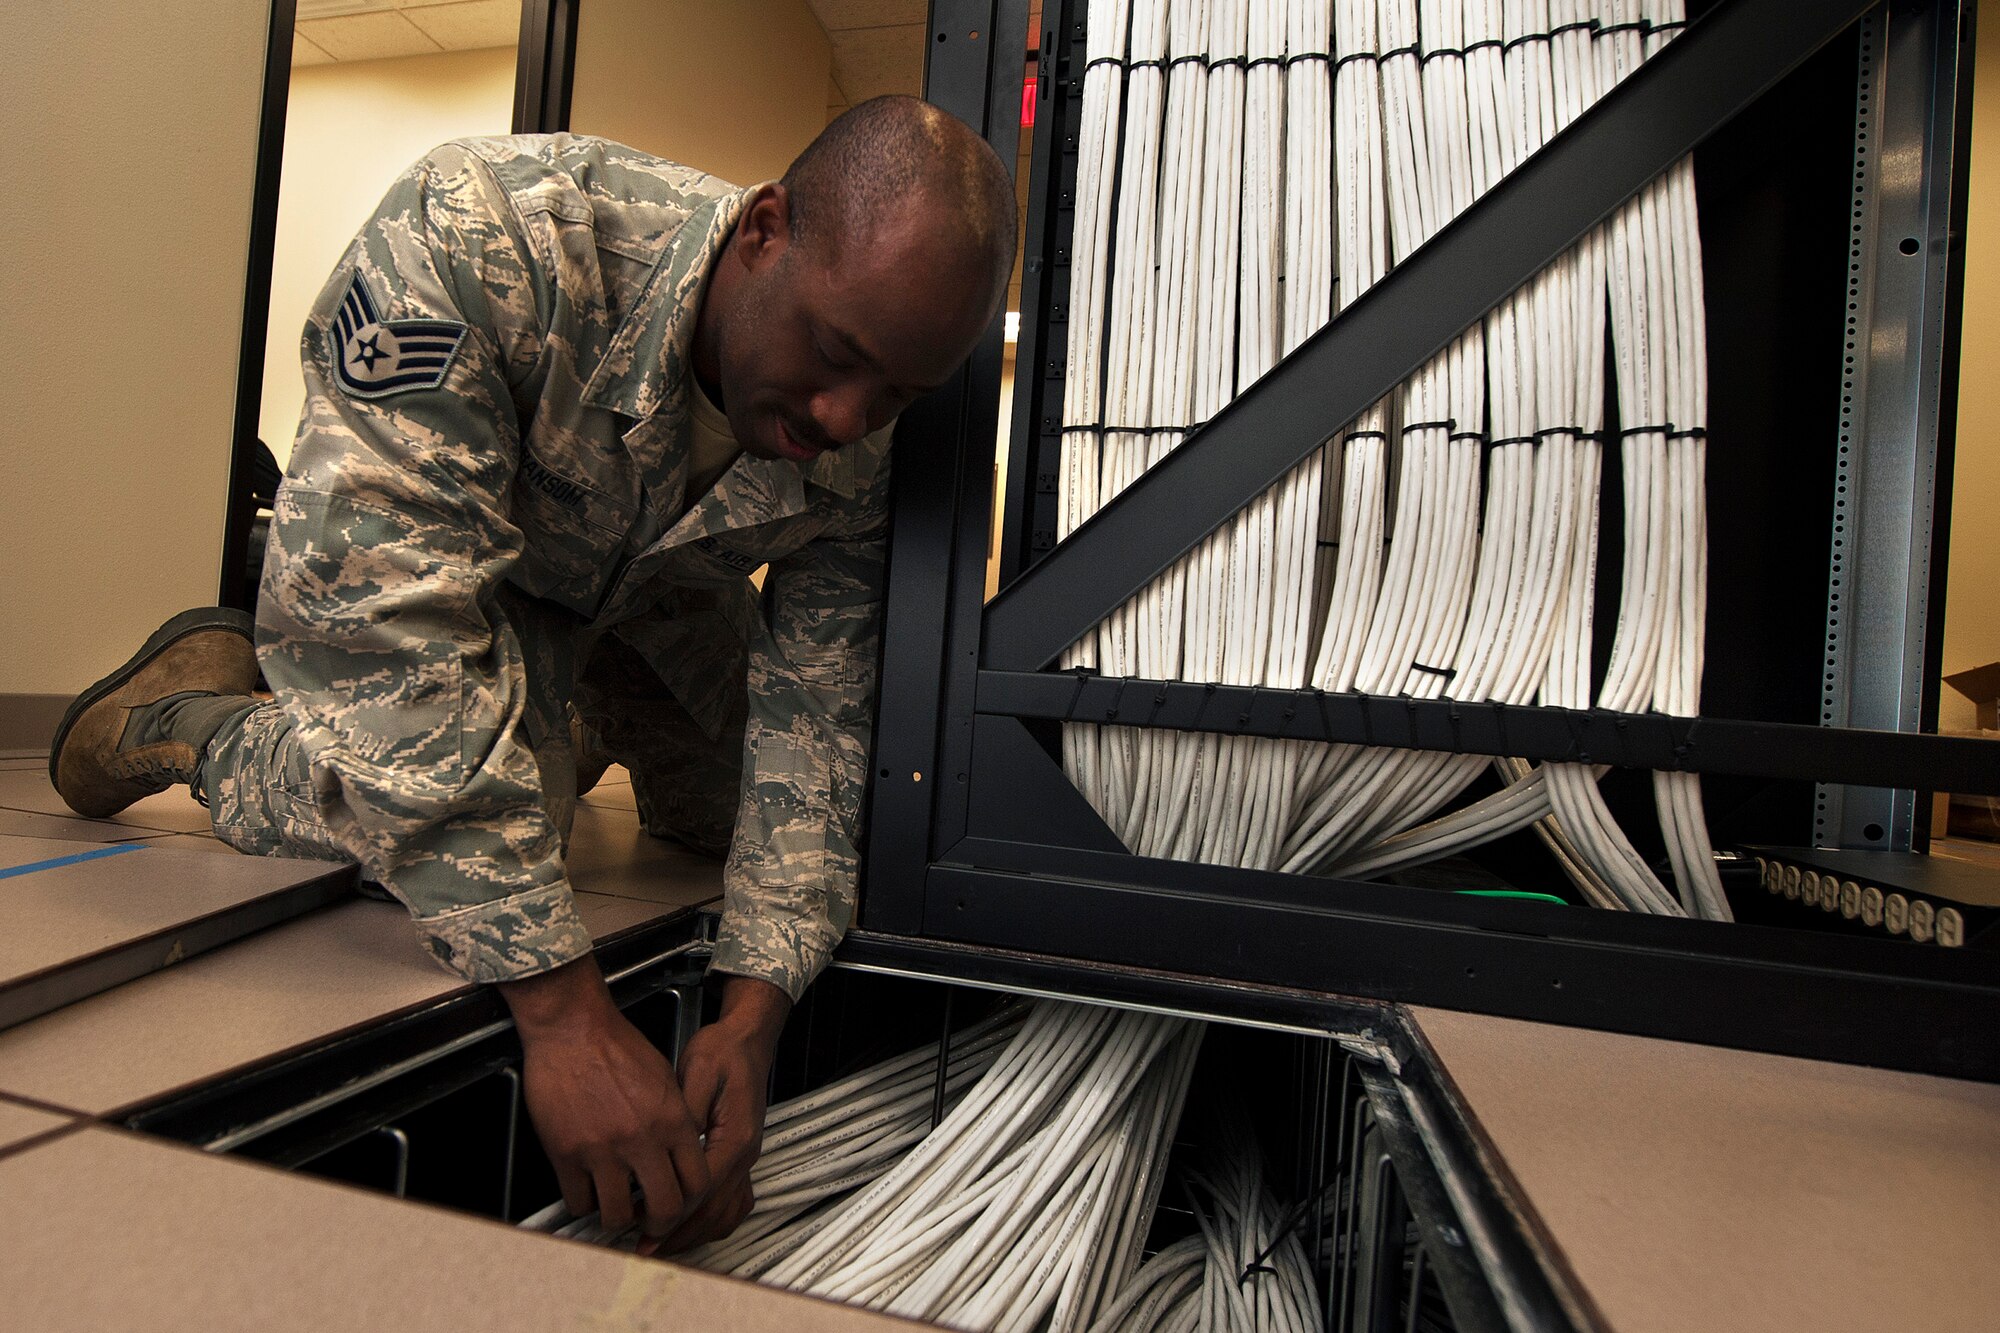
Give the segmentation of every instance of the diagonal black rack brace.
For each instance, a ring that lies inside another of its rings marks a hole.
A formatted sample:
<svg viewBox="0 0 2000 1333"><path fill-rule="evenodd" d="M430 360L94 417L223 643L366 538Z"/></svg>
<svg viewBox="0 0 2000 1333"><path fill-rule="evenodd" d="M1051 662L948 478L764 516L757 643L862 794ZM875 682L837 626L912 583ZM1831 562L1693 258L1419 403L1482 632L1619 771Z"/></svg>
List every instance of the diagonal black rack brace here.
<svg viewBox="0 0 2000 1333"><path fill-rule="evenodd" d="M1805 59L1874 6L1864 0L1734 0L1698 21L1243 394L1208 424L1003 591L985 611L981 662L988 668L1029 672L1043 667L1301 462L1339 426L1360 414Z"/></svg>

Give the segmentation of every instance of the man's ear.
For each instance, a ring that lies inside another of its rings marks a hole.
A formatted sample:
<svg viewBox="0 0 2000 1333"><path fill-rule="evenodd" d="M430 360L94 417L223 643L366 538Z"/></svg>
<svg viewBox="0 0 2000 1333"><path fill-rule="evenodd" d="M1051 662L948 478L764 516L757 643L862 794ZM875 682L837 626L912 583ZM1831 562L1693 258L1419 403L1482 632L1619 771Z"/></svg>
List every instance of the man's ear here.
<svg viewBox="0 0 2000 1333"><path fill-rule="evenodd" d="M781 184L772 182L760 186L752 193L739 216L731 246L739 260L751 271L759 270L782 256L791 243L788 190Z"/></svg>

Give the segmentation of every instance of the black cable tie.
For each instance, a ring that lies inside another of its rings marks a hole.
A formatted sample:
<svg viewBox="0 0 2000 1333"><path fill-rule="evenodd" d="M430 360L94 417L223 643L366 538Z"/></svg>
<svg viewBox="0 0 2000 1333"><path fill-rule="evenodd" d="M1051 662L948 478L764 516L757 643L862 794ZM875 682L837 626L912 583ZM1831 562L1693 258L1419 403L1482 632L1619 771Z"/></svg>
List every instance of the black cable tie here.
<svg viewBox="0 0 2000 1333"><path fill-rule="evenodd" d="M1283 63L1288 69L1292 64L1316 61L1325 62L1332 58L1329 52L1299 52L1289 53L1283 57Z"/></svg>
<svg viewBox="0 0 2000 1333"><path fill-rule="evenodd" d="M1571 426L1555 426L1540 429L1534 432L1534 439L1538 442L1546 438L1557 435L1569 435L1584 439L1584 433L1579 427Z"/></svg>
<svg viewBox="0 0 2000 1333"><path fill-rule="evenodd" d="M1122 698L1127 686L1134 677L1127 675L1120 678L1118 686L1114 694L1112 702L1106 711L1106 721L1110 722L1118 718L1122 710Z"/></svg>
<svg viewBox="0 0 2000 1333"><path fill-rule="evenodd" d="M1372 713L1364 699L1355 693L1356 704L1360 711L1363 735L1365 745L1372 747L1376 744L1373 733L1372 722Z"/></svg>
<svg viewBox="0 0 2000 1333"><path fill-rule="evenodd" d="M1704 427L1694 427L1680 430L1668 430L1667 439L1674 439L1707 438L1707 433Z"/></svg>
<svg viewBox="0 0 2000 1333"><path fill-rule="evenodd" d="M1331 539L1321 538L1316 540L1315 544L1319 547L1338 547L1340 544L1337 539Z"/></svg>
<svg viewBox="0 0 2000 1333"><path fill-rule="evenodd" d="M1534 443L1536 437L1532 435L1519 435L1519 436L1496 438L1489 442L1495 448L1506 445L1525 443Z"/></svg>
<svg viewBox="0 0 2000 1333"><path fill-rule="evenodd" d="M1327 706L1327 697L1324 691L1315 686L1312 691L1314 696L1322 727L1322 740L1330 742L1333 738L1334 732Z"/></svg>
<svg viewBox="0 0 2000 1333"><path fill-rule="evenodd" d="M1076 679L1076 684L1064 715L1064 722L1074 721L1078 704L1086 682L1093 673L1093 668L1086 666L1079 666L1071 669Z"/></svg>
<svg viewBox="0 0 2000 1333"><path fill-rule="evenodd" d="M1282 66L1285 62L1285 58L1282 54L1275 56L1262 56L1246 59L1245 66L1246 73L1259 66L1266 65Z"/></svg>
<svg viewBox="0 0 2000 1333"><path fill-rule="evenodd" d="M1388 437L1385 432L1374 430L1356 430L1347 432L1346 439L1372 438L1386 441Z"/></svg>
<svg viewBox="0 0 2000 1333"><path fill-rule="evenodd" d="M1145 68L1157 68L1164 69L1166 65L1166 58L1155 58L1129 61L1124 64L1128 72Z"/></svg>
<svg viewBox="0 0 2000 1333"><path fill-rule="evenodd" d="M1457 699L1448 700L1448 721L1452 739L1452 754L1457 755L1464 753L1461 734L1461 717Z"/></svg>
<svg viewBox="0 0 2000 1333"><path fill-rule="evenodd" d="M1461 49L1460 55L1469 55L1473 52L1485 48L1504 49L1504 43L1498 39L1483 39L1468 44Z"/></svg>
<svg viewBox="0 0 2000 1333"><path fill-rule="evenodd" d="M1625 713L1614 714L1613 721L1617 742L1617 750L1620 761L1618 767L1631 767L1629 718Z"/></svg>
<svg viewBox="0 0 2000 1333"><path fill-rule="evenodd" d="M1552 39L1573 31L1588 30L1595 35L1600 26L1599 20L1593 18L1563 24L1554 27L1548 35Z"/></svg>
<svg viewBox="0 0 2000 1333"><path fill-rule="evenodd" d="M1584 744L1584 725L1581 715L1573 711L1563 710L1564 722L1571 734L1571 747L1570 756L1564 761L1585 764L1591 763L1590 754Z"/></svg>
<svg viewBox="0 0 2000 1333"><path fill-rule="evenodd" d="M1381 52L1378 57L1378 61L1385 62L1393 58L1401 56L1418 56L1419 48L1415 42L1408 45Z"/></svg>
<svg viewBox="0 0 2000 1333"><path fill-rule="evenodd" d="M1637 435L1660 433L1665 434L1673 429L1670 423L1624 428L1617 433L1620 440Z"/></svg>
<svg viewBox="0 0 2000 1333"><path fill-rule="evenodd" d="M1201 724L1208 707L1214 696L1218 687L1215 682L1205 682L1203 686L1204 694L1195 716L1193 730L1202 730Z"/></svg>
<svg viewBox="0 0 2000 1333"><path fill-rule="evenodd" d="M1245 67L1247 59L1246 55L1235 55L1226 57L1208 60L1208 66L1211 71L1222 68L1232 66L1239 68Z"/></svg>
<svg viewBox="0 0 2000 1333"><path fill-rule="evenodd" d="M1529 33L1501 43L1503 54L1523 45L1535 42L1549 42L1551 34L1547 33Z"/></svg>
<svg viewBox="0 0 2000 1333"><path fill-rule="evenodd" d="M1336 76L1343 67L1352 62L1361 61L1379 62L1380 57L1372 51L1356 51L1339 57L1332 62L1331 70Z"/></svg>
<svg viewBox="0 0 2000 1333"><path fill-rule="evenodd" d="M1495 734L1499 752L1503 754L1509 754L1513 752L1507 736L1507 713L1505 705L1497 701L1489 701L1488 707L1492 710Z"/></svg>
<svg viewBox="0 0 2000 1333"><path fill-rule="evenodd" d="M1648 35L1666 32L1686 28L1690 20L1683 19L1660 22L1648 22L1646 28Z"/></svg>
<svg viewBox="0 0 2000 1333"><path fill-rule="evenodd" d="M1424 52L1420 56L1420 63L1426 64L1433 59L1448 56L1456 56L1463 60L1464 51L1457 48L1440 48Z"/></svg>
<svg viewBox="0 0 2000 1333"><path fill-rule="evenodd" d="M1108 65L1122 67L1124 63L1120 57L1107 55L1098 57L1087 62L1085 66L1086 75L1092 70L1098 67Z"/></svg>
<svg viewBox="0 0 2000 1333"><path fill-rule="evenodd" d="M1430 666L1419 662L1411 661L1410 669L1449 681L1454 680L1457 674L1456 668L1442 668Z"/></svg>
<svg viewBox="0 0 2000 1333"><path fill-rule="evenodd" d="M1475 431L1455 432L1451 433L1448 437L1450 441L1468 440L1483 443L1485 438L1481 432Z"/></svg>
<svg viewBox="0 0 2000 1333"><path fill-rule="evenodd" d="M1246 729L1250 722L1255 703L1259 686L1254 684L1251 687L1251 695L1243 710L1239 715L1237 725L1239 730Z"/></svg>
<svg viewBox="0 0 2000 1333"><path fill-rule="evenodd" d="M1420 430L1441 429L1449 431L1456 425L1455 419L1440 420L1412 423L1402 427L1402 433L1407 434Z"/></svg>
<svg viewBox="0 0 2000 1333"><path fill-rule="evenodd" d="M1162 680L1155 694L1147 719L1147 725L1150 726L1154 724L1160 711L1168 700L1168 684Z"/></svg>
<svg viewBox="0 0 2000 1333"><path fill-rule="evenodd" d="M1211 65L1206 52L1198 54L1186 54L1172 58L1166 63L1169 71L1183 64L1192 63L1199 63L1205 66Z"/></svg>
<svg viewBox="0 0 2000 1333"><path fill-rule="evenodd" d="M1258 1263L1253 1263L1244 1268L1238 1279L1238 1286L1246 1284L1253 1276L1264 1275L1278 1276L1278 1270L1268 1264Z"/></svg>

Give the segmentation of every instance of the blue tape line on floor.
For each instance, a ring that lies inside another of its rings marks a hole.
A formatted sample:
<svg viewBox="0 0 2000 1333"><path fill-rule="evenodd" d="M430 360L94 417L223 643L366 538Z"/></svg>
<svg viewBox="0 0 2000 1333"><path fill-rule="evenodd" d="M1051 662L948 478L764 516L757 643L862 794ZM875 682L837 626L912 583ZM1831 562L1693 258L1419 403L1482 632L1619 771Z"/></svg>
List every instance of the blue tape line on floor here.
<svg viewBox="0 0 2000 1333"><path fill-rule="evenodd" d="M0 879L4 879L93 860L128 852L142 850L141 846L134 844L121 844L97 848L87 851L33 863L0 869Z"/></svg>

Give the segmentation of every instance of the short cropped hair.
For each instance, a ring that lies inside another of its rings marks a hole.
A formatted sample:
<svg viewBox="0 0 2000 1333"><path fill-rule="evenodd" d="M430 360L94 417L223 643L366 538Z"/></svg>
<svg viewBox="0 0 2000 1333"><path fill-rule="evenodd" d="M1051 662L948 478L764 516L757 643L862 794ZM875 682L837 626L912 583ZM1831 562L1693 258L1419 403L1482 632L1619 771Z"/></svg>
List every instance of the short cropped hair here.
<svg viewBox="0 0 2000 1333"><path fill-rule="evenodd" d="M1009 173L989 145L960 120L912 96L890 95L863 101L832 121L789 167L781 182L787 189L789 224L794 240L828 259L836 258L844 241L865 237L878 221L921 200L942 222L959 230L958 242L969 254L982 254L992 266L996 288L1004 288L1014 258L1016 203Z"/></svg>

